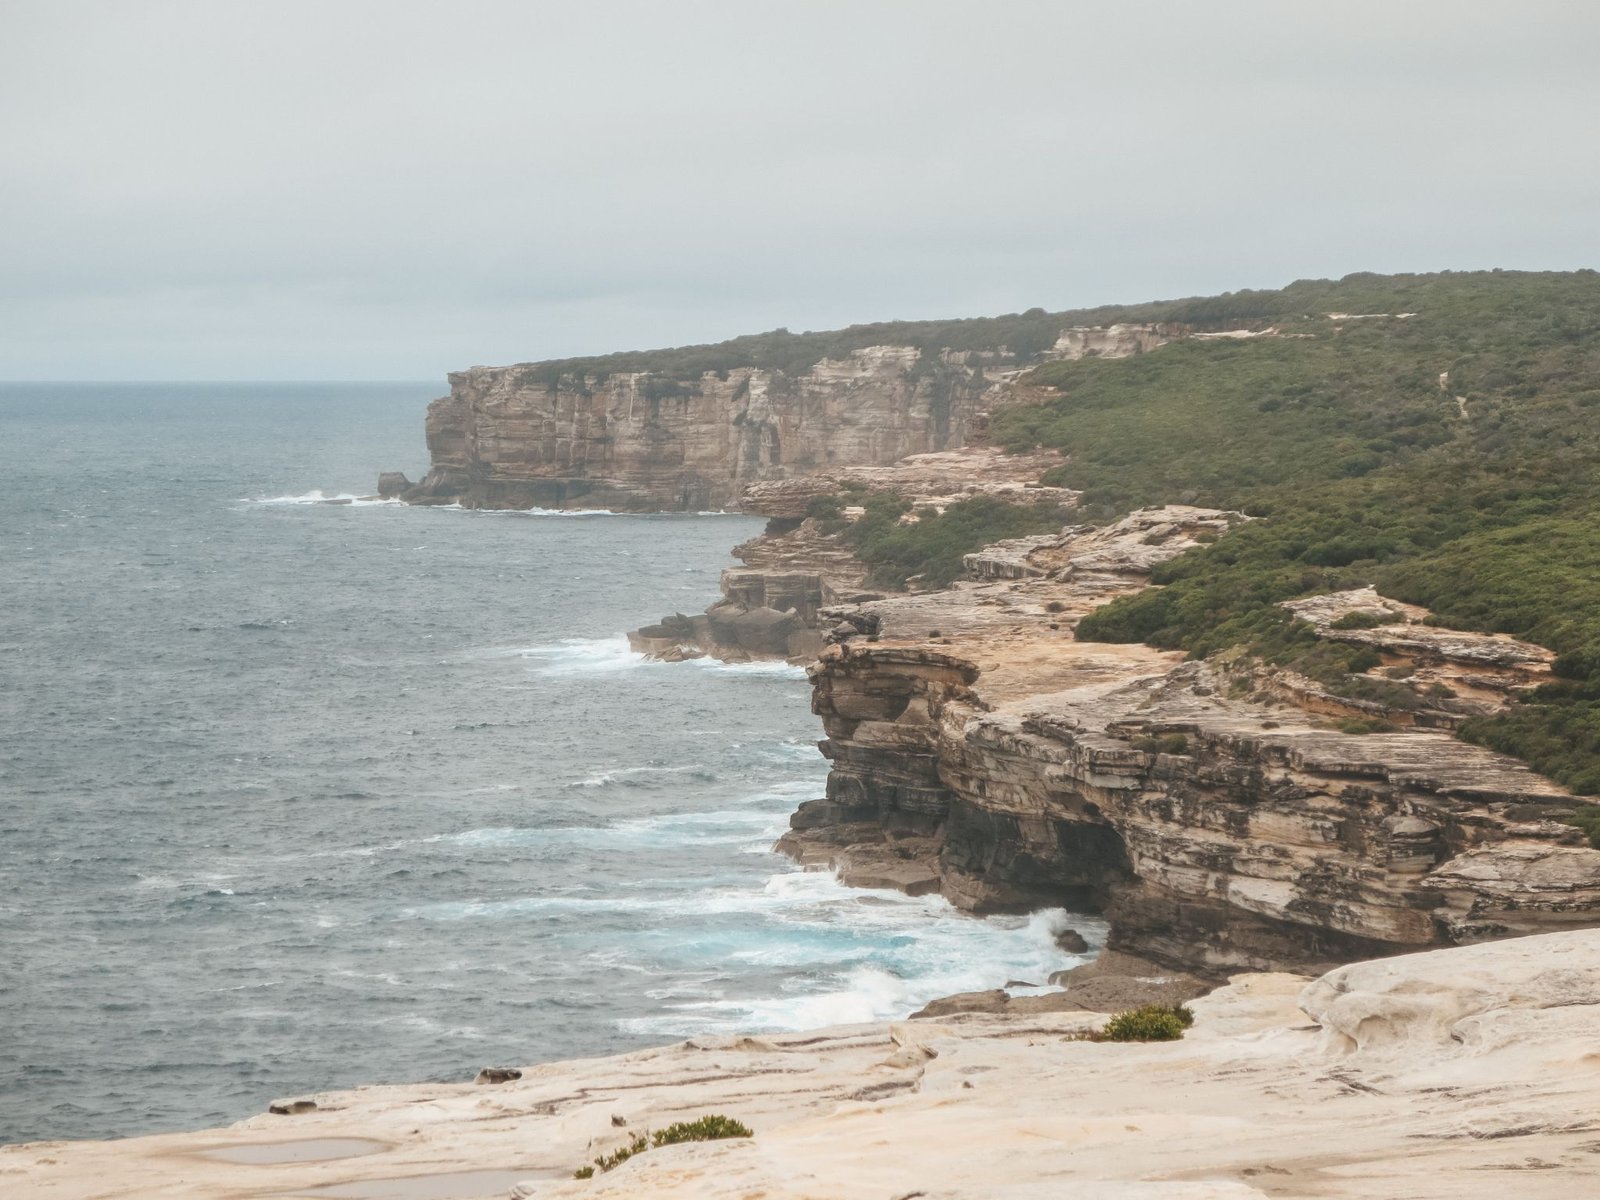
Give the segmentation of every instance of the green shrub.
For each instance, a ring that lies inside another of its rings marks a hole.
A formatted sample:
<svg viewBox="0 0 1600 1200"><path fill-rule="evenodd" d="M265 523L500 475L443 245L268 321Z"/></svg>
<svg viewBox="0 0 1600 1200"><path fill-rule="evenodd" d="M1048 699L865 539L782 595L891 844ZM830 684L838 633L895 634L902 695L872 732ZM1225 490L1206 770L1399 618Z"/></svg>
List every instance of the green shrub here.
<svg viewBox="0 0 1600 1200"><path fill-rule="evenodd" d="M741 1122L720 1114L708 1114L692 1122L678 1122L653 1133L647 1131L635 1133L628 1144L607 1155L596 1157L592 1164L578 1168L574 1173L574 1179L591 1179L597 1172L609 1172L647 1149L688 1142L751 1137L753 1132Z"/></svg>
<svg viewBox="0 0 1600 1200"><path fill-rule="evenodd" d="M594 1165L600 1172L608 1172L634 1156L643 1152L648 1148L647 1135L643 1133L636 1133L628 1145L622 1147L610 1154L598 1157L594 1161Z"/></svg>
<svg viewBox="0 0 1600 1200"><path fill-rule="evenodd" d="M1336 728L1343 733L1360 735L1378 733L1396 732L1396 726L1385 720L1367 717L1351 717L1336 721Z"/></svg>
<svg viewBox="0 0 1600 1200"><path fill-rule="evenodd" d="M1410 686L1384 678L1376 678L1365 674L1349 676L1331 686L1332 693L1343 698L1363 700L1381 704L1390 709L1404 711L1412 711L1423 707L1423 700Z"/></svg>
<svg viewBox="0 0 1600 1200"><path fill-rule="evenodd" d="M1342 615L1330 624L1330 628L1336 630L1355 630L1370 629L1396 623L1402 619L1399 615L1391 612L1380 613L1369 610L1353 610Z"/></svg>
<svg viewBox="0 0 1600 1200"><path fill-rule="evenodd" d="M1586 804L1581 806L1569 817L1561 818L1563 822L1581 829L1588 837L1591 846L1600 850L1600 805Z"/></svg>
<svg viewBox="0 0 1600 1200"><path fill-rule="evenodd" d="M1045 364L1028 377L1057 391L1045 404L1007 410L995 417L994 435L1010 448L1053 447L1071 456L1048 480L1084 489L1084 504L1104 516L1183 495L1264 518L1156 569L1156 589L1116 600L1086 617L1076 632L1084 640L1143 641L1203 657L1232 646L1334 686L1342 674L1378 665L1375 655L1343 662L1314 647L1275 606L1294 597L1361 586L1434 609L1433 626L1511 633L1554 649L1562 678L1600 683L1600 424L1592 416L1600 391L1600 275L1585 273L1458 273L1303 281L1277 291L1191 302L1187 311L1274 323L1297 337L1179 342L1137 357ZM1580 792L1600 790L1600 719L1591 706L1600 696L1549 693L1511 713L1466 724L1461 735L1524 759L1537 770ZM1415 319L1348 322L1336 332L1327 311L1417 312ZM1470 401L1467 420L1455 409L1456 394Z"/></svg>
<svg viewBox="0 0 1600 1200"><path fill-rule="evenodd" d="M844 532L846 540L871 570L869 581L876 586L894 590L904 589L910 579L917 578L924 589L940 588L965 575L963 557L999 540L1060 530L1064 517L1055 502L1012 504L991 496L976 496L949 505L941 514L930 509L920 511L915 522L902 524L900 518L912 509L909 501L895 493L842 494L841 501L860 504L866 512Z"/></svg>
<svg viewBox="0 0 1600 1200"><path fill-rule="evenodd" d="M737 1120L721 1115L706 1115L692 1122L678 1122L652 1134L652 1146L658 1147L685 1142L751 1137L754 1133L746 1126Z"/></svg>
<svg viewBox="0 0 1600 1200"><path fill-rule="evenodd" d="M1136 749L1144 752L1177 755L1188 754L1189 744L1186 735L1180 733L1157 736L1143 736L1132 739L1131 745Z"/></svg>
<svg viewBox="0 0 1600 1200"><path fill-rule="evenodd" d="M1536 696L1497 715L1466 720L1457 731L1460 737L1490 749L1524 759L1541 772L1581 794L1600 794L1600 701L1584 698L1581 691L1566 695L1558 693L1547 699Z"/></svg>
<svg viewBox="0 0 1600 1200"><path fill-rule="evenodd" d="M807 506L807 516L821 521L838 520L841 516L841 495L822 495L811 498Z"/></svg>
<svg viewBox="0 0 1600 1200"><path fill-rule="evenodd" d="M1181 1039L1185 1030L1193 1024L1193 1012L1186 1006L1150 1004L1134 1009L1118 1013L1109 1019L1097 1040L1120 1042L1168 1041Z"/></svg>

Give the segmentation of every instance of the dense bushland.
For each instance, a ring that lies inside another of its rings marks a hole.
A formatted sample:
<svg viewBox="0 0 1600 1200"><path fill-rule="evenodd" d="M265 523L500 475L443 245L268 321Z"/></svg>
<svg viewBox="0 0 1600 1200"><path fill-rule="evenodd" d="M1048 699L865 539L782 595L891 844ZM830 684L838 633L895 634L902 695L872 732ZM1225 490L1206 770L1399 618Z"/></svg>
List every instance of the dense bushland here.
<svg viewBox="0 0 1600 1200"><path fill-rule="evenodd" d="M913 579L921 589L941 588L964 575L963 556L999 540L1059 530L1067 516L1054 501L1017 506L989 496L976 496L950 505L941 513L929 507L919 511L915 522L901 523L902 517L913 509L909 501L894 493L847 492L833 497L822 497L812 503L809 514L822 522L825 530L842 533L859 558L871 567L869 582L879 587L900 591ZM861 506L866 511L852 523L841 517L842 507Z"/></svg>
<svg viewBox="0 0 1600 1200"><path fill-rule="evenodd" d="M1083 639L1149 642L1206 655L1237 646L1337 685L1373 665L1355 648L1320 642L1275 605L1286 598L1368 583L1399 599L1428 605L1446 625L1515 634L1554 648L1564 683L1544 688L1508 716L1470 722L1462 736L1517 756L1578 791L1600 792L1600 274L1484 273L1384 277L1365 275L1179 304L1166 319L1217 321L1225 314L1279 328L1275 338L1184 341L1134 359L1047 363L1029 377L1059 393L1046 403L1001 414L995 432L1010 448L1057 447L1071 456L1054 481L1085 489L1088 514L1105 518L1144 504L1186 501L1242 510L1261 519L1157 569L1158 588L1116 601L1080 624ZM1417 315L1330 320L1327 312Z"/></svg>
<svg viewBox="0 0 1600 1200"><path fill-rule="evenodd" d="M615 373L652 372L669 381L694 381L709 373L725 376L733 369L754 368L791 375L804 374L824 358L842 359L857 349L886 345L916 346L932 357L944 350L998 352L1004 349L1014 361L1027 364L1052 346L1063 329L1071 325L1097 323L1085 313L1049 313L1037 308L1024 313L990 318L888 322L857 325L841 330L795 334L784 328L719 343L520 364L533 379L552 385L563 379L597 382Z"/></svg>
<svg viewBox="0 0 1600 1200"><path fill-rule="evenodd" d="M1067 327L1137 322L1172 323L1200 330L1258 328L1329 311L1370 312L1407 311L1395 305L1430 306L1430 314L1455 319L1456 294L1448 285L1441 294L1430 291L1436 280L1474 280L1485 275L1439 276L1354 275L1339 281L1301 281L1279 290L1243 291L1216 296L1050 312L1040 308L996 317L883 322L853 325L841 330L793 333L783 328L717 343L523 363L531 378L553 385L563 377L596 382L618 372L648 372L663 376L663 382L696 380L706 373L723 374L745 366L792 375L806 372L824 358L841 358L858 349L882 345L915 346L933 355L942 350L1005 352L1023 364L1037 359Z"/></svg>

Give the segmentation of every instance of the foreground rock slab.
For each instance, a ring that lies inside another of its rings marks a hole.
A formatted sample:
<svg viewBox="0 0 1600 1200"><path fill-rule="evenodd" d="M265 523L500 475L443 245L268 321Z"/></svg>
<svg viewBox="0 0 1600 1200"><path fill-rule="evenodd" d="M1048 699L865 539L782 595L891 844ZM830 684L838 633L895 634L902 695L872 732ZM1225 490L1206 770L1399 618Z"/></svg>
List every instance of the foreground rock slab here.
<svg viewBox="0 0 1600 1200"><path fill-rule="evenodd" d="M0 1149L0 1195L69 1198L419 1195L776 1200L1035 1200L1063 1196L1132 1200L1222 1200L1299 1196L1426 1200L1560 1200L1592 1194L1600 1154L1600 931L1581 930L1352 964L1311 983L1289 974L1244 975L1193 1003L1198 1021L1182 1042L1128 1046L1071 1040L1104 1019L1090 1014L980 1015L783 1035L702 1040L611 1058L540 1065L492 1091L469 1084L374 1088L318 1097L318 1110L294 1118L260 1116L226 1129L98 1143L39 1143ZM573 1167L626 1142L632 1131L720 1112L751 1125L755 1138L654 1149L588 1182L571 1179ZM270 1151L240 1163L237 1147L334 1138L372 1139L359 1157L304 1162ZM484 1191L425 1191L440 1178Z"/></svg>

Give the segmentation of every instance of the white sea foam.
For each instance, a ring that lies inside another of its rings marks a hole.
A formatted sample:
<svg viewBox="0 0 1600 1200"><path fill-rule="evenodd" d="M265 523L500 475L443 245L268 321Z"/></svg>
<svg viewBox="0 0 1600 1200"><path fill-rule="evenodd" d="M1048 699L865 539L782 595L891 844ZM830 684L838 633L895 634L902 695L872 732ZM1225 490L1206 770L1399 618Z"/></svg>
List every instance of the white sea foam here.
<svg viewBox="0 0 1600 1200"><path fill-rule="evenodd" d="M815 765L819 758L817 742L813 740L794 738L775 743L769 743L758 748L757 752L764 758L781 763L790 763L797 762Z"/></svg>
<svg viewBox="0 0 1600 1200"><path fill-rule="evenodd" d="M707 657L687 660L685 664L695 669L721 674L801 679L807 678L805 667L776 660L766 660L737 663L724 662Z"/></svg>
<svg viewBox="0 0 1600 1200"><path fill-rule="evenodd" d="M487 649L472 652L469 657L483 659L519 657L530 661L539 674L549 676L610 674L642 668L666 671L701 671L715 674L759 678L806 679L806 669L802 666L774 660L733 663L703 657L676 663L651 659L630 649L625 633L602 638L567 638L557 642L521 647Z"/></svg>
<svg viewBox="0 0 1600 1200"><path fill-rule="evenodd" d="M467 510L485 516L552 518L607 517L635 515L602 509L548 509L535 507L526 509L496 508L483 508Z"/></svg>
<svg viewBox="0 0 1600 1200"><path fill-rule="evenodd" d="M280 506L289 505L331 505L361 507L403 504L398 498L383 498L346 492L327 493L320 489L314 489L308 492L296 495L284 495L273 497L248 497L240 499L242 503Z"/></svg>
<svg viewBox="0 0 1600 1200"><path fill-rule="evenodd" d="M236 878L234 874L208 873L186 878L177 876L155 874L138 876L137 888L148 890L176 890L198 888L207 891L217 891L216 884ZM225 894L233 894L232 889L219 889Z"/></svg>
<svg viewBox="0 0 1600 1200"><path fill-rule="evenodd" d="M1104 923L1095 918L1050 909L1022 917L973 918L958 912L941 899L844 888L828 873L797 872L772 877L764 889L768 917L788 927L728 956L731 960L785 976L782 994L736 998L718 994L667 1005L662 1013L618 1022L624 1032L663 1036L748 1029L801 1030L826 1025L896 1019L940 996L1002 986L1015 981L1035 985L1015 991L1049 992L1048 974L1085 961L1058 948L1055 935L1070 925L1097 943L1104 935Z"/></svg>
<svg viewBox="0 0 1600 1200"><path fill-rule="evenodd" d="M1103 921L1056 910L979 920L956 910L940 897L844 887L831 873L792 870L772 875L760 886L678 888L675 895L661 895L667 881L640 880L639 893L569 894L424 906L405 915L432 921L638 917L656 929L690 918L733 917L732 925L697 925L676 935L737 971L714 978L727 981L755 976L782 980L778 994L735 996L701 982L681 983L653 998L665 1002L661 1012L622 1020L618 1027L628 1033L667 1036L746 1029L799 1030L825 1025L900 1018L938 996L1020 983L1033 991L1046 990L1049 973L1085 961L1058 948L1056 935L1070 925L1096 943L1104 937ZM717 812L636 819L634 828L673 829L680 840L697 825L716 831L747 812Z"/></svg>
<svg viewBox="0 0 1600 1200"><path fill-rule="evenodd" d="M687 775L709 780L715 776L702 765L696 764L663 766L642 766L598 772L579 780L569 782L566 786L570 788L596 788L619 784L623 786L634 786L657 776Z"/></svg>
<svg viewBox="0 0 1600 1200"><path fill-rule="evenodd" d="M611 674L632 670L649 664L646 658L630 649L625 635L618 634L607 638L574 638L519 649L515 653L531 662L540 674L552 676Z"/></svg>

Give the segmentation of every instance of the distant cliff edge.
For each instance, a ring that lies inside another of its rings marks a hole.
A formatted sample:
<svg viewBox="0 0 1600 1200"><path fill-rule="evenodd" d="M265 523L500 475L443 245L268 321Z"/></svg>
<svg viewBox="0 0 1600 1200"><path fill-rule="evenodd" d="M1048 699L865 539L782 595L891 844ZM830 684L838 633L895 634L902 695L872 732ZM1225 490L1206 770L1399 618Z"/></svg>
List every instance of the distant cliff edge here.
<svg viewBox="0 0 1600 1200"><path fill-rule="evenodd" d="M476 367L450 375L451 394L430 404L425 427L432 466L420 484L392 472L380 478L379 493L417 504L458 504L473 508L592 508L625 511L700 511L733 508L746 485L829 469L887 465L912 455L985 442L990 413L1026 398L1018 377L1036 364L1091 356L1124 357L1144 352L1186 332L1165 322L1069 327L1040 309L1016 317L957 322L860 326L836 334L767 334L706 347L502 367Z"/></svg>

